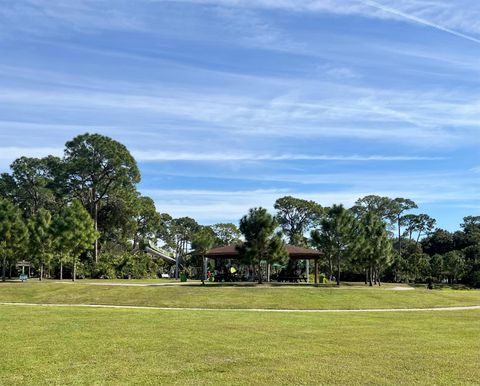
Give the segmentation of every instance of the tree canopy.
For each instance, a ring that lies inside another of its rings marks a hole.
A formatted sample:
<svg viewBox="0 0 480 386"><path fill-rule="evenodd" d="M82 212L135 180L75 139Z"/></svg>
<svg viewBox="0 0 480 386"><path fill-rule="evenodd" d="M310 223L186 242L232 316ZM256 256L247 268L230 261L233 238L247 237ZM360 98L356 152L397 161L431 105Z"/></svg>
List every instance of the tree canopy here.
<svg viewBox="0 0 480 386"><path fill-rule="evenodd" d="M288 240L289 244L293 245L306 246L307 244L307 239L305 233L309 231L314 225L319 223L323 212L322 206L313 201L304 200L290 196L286 196L281 198L278 198L273 207L277 210L276 218L279 224Z"/></svg>
<svg viewBox="0 0 480 386"><path fill-rule="evenodd" d="M425 213L417 213L417 203L407 198L370 195L358 199L351 209L335 204L325 208L313 201L291 196L280 197L273 203L274 215L263 208L252 208L237 224L228 222L202 226L193 218L185 216L177 218L156 209L163 204L139 192L140 171L134 158L123 144L103 135L84 133L67 142L63 157L48 156L43 158L20 157L11 164L11 172L0 174L0 248L3 280L15 270L17 261L29 258L38 277L63 275L64 262L71 276L87 277L157 276L162 269L173 275L171 256L176 259L176 275L180 270L188 270L197 277L201 262L195 256L212 246L240 245L244 263L251 266L261 281L261 266L275 262L286 264L285 242L299 246L314 247L322 251L325 258L316 260L330 279L359 280L363 275L369 283L378 283L382 280L401 281L441 281L460 282L480 287L480 216L466 216L458 230L452 232L435 227L437 221ZM300 269L296 260L286 268Z"/></svg>
<svg viewBox="0 0 480 386"><path fill-rule="evenodd" d="M241 218L239 228L245 238L245 242L239 247L242 258L245 263L252 266L257 275L259 282L263 281L260 269L260 263L263 261L269 264L275 262L285 262L288 256L281 234L276 232L278 224L274 217L266 211L266 208L251 208L248 214Z"/></svg>

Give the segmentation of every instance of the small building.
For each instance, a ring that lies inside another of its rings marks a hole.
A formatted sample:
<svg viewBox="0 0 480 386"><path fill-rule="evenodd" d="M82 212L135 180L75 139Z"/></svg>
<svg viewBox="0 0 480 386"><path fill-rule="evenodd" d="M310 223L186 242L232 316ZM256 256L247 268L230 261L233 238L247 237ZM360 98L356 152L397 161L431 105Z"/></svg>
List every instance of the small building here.
<svg viewBox="0 0 480 386"><path fill-rule="evenodd" d="M313 260L315 265L315 283L318 284L318 259L322 257L323 253L319 251L302 247L290 245L286 245L286 249L288 253L290 261L296 262L294 261L305 260L305 275L293 275L291 274L283 276L284 281L294 281L303 280L307 282L309 281L309 264L310 260ZM240 253L238 249L238 245L230 245L226 246L223 246L210 249L204 256L206 258L213 259L217 262L220 262L224 264L227 262L231 265L231 260L239 260ZM271 267L267 266L267 278L270 278Z"/></svg>

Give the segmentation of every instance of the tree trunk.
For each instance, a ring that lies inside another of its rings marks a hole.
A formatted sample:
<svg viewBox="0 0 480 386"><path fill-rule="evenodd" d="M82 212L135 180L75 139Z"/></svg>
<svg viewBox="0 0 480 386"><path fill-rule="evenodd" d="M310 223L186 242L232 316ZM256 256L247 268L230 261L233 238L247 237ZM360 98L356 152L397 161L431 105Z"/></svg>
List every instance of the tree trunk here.
<svg viewBox="0 0 480 386"><path fill-rule="evenodd" d="M40 272L39 281L42 281L43 277L43 268L44 270L43 262L40 266Z"/></svg>
<svg viewBox="0 0 480 386"><path fill-rule="evenodd" d="M179 275L180 259L180 250L178 246L176 253L176 258L175 275L175 279L177 280L179 279Z"/></svg>
<svg viewBox="0 0 480 386"><path fill-rule="evenodd" d="M6 256L3 257L2 272L2 281L5 282L6 280Z"/></svg>
<svg viewBox="0 0 480 386"><path fill-rule="evenodd" d="M369 284L368 283L368 268L366 268L365 271L365 285Z"/></svg>
<svg viewBox="0 0 480 386"><path fill-rule="evenodd" d="M95 200L94 207L94 217L95 231L98 231L98 204ZM95 263L98 264L98 238L95 239L94 247L94 251Z"/></svg>
<svg viewBox="0 0 480 386"><path fill-rule="evenodd" d="M398 243L399 257L401 258L402 251L401 244L401 226L400 221L401 223L401 218L399 214L398 219Z"/></svg>
<svg viewBox="0 0 480 386"><path fill-rule="evenodd" d="M64 261L60 260L60 280L63 280L63 262Z"/></svg>
<svg viewBox="0 0 480 386"><path fill-rule="evenodd" d="M340 254L337 258L337 286L340 286L340 276L341 270L340 263L341 261Z"/></svg>
<svg viewBox="0 0 480 386"><path fill-rule="evenodd" d="M12 264L10 260L9 262L9 278L11 281L12 277Z"/></svg>
<svg viewBox="0 0 480 386"><path fill-rule="evenodd" d="M258 272L258 284L263 284L262 281L262 276L261 267L259 263L257 268L258 268L257 274Z"/></svg>
<svg viewBox="0 0 480 386"><path fill-rule="evenodd" d="M73 259L73 264L72 281L75 282L76 278L76 259Z"/></svg>
<svg viewBox="0 0 480 386"><path fill-rule="evenodd" d="M422 233L422 231L419 231L417 238L416 242L417 240L417 244L418 244Z"/></svg>
<svg viewBox="0 0 480 386"><path fill-rule="evenodd" d="M372 278L373 274L372 266L370 262L369 271L369 286L373 286Z"/></svg>
<svg viewBox="0 0 480 386"><path fill-rule="evenodd" d="M329 257L329 281L332 281L333 279L333 260L330 254Z"/></svg>

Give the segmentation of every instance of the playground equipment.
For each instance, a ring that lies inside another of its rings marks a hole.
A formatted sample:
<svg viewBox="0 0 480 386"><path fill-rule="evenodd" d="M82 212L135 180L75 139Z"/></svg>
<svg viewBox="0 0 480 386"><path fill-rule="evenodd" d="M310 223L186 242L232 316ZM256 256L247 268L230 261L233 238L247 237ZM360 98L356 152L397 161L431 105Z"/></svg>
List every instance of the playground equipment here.
<svg viewBox="0 0 480 386"><path fill-rule="evenodd" d="M150 244L145 247L145 252L155 257L163 259L166 262L171 264L175 264L176 263L176 259L168 255L168 253L159 248Z"/></svg>

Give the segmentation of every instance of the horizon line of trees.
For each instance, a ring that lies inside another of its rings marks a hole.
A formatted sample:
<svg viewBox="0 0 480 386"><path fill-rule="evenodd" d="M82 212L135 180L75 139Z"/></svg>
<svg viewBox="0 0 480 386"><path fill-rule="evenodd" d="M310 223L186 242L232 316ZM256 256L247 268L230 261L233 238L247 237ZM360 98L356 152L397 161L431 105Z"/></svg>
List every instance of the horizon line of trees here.
<svg viewBox="0 0 480 386"><path fill-rule="evenodd" d="M239 221L239 227L231 223L202 226L190 217L174 218L168 214L158 212L152 199L138 193L137 186L141 178L136 161L124 145L106 136L86 133L66 142L63 158L48 156L44 158L20 157L11 164L11 172L0 174L0 261L3 281L13 271L18 260L31 261L39 277L64 277L64 269L69 277L141 277L156 276L166 268L163 261L156 260L144 252L147 245L160 246L176 257L182 270L189 270L203 279L205 273L202 256L213 246L239 244L243 263L250 266L261 281L261 263L282 263L290 270L296 270L298 263L289 262L285 249L286 243L321 250L325 256L316 263L330 280L363 280L371 285L380 284L381 280L396 281L448 281L480 286L480 216L466 216L460 230L452 233L435 227L436 221L428 215L409 213L418 206L410 199L371 195L358 199L350 209L340 205L324 207L316 202L288 196L279 198L274 205L274 215L264 208L253 208Z"/></svg>

